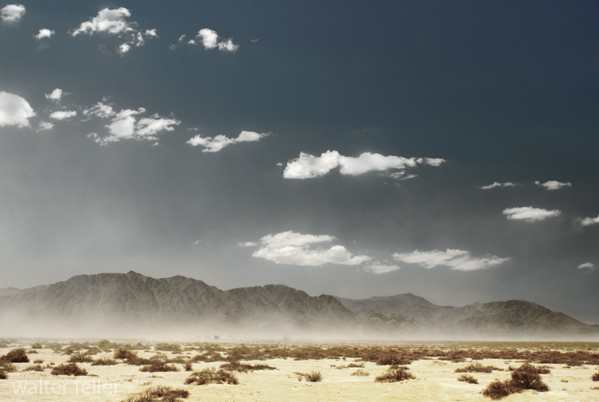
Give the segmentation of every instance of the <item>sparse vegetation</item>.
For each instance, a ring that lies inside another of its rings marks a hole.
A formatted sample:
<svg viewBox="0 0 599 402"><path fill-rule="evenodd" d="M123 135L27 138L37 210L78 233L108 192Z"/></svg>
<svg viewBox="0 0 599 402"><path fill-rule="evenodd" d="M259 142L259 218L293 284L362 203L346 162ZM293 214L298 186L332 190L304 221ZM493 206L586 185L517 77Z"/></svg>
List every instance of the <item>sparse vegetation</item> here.
<svg viewBox="0 0 599 402"><path fill-rule="evenodd" d="M36 364L40 364L44 363L44 360L40 359L37 359L32 363Z"/></svg>
<svg viewBox="0 0 599 402"><path fill-rule="evenodd" d="M154 349L160 351L169 351L175 354L178 354L183 352L181 346L177 344L160 343L156 345L155 344Z"/></svg>
<svg viewBox="0 0 599 402"><path fill-rule="evenodd" d="M457 378L458 381L465 382L472 384L478 384L478 380L470 375L464 374Z"/></svg>
<svg viewBox="0 0 599 402"><path fill-rule="evenodd" d="M105 366L116 365L119 363L115 360L110 358L103 358L101 359L97 359L93 361L92 366Z"/></svg>
<svg viewBox="0 0 599 402"><path fill-rule="evenodd" d="M221 369L217 370L214 368L208 368L198 372L194 372L185 380L185 384L195 384L199 385L212 384L231 384L235 385L238 384L238 380L235 375L225 370Z"/></svg>
<svg viewBox="0 0 599 402"><path fill-rule="evenodd" d="M0 370L0 380L8 379L8 375L6 371Z"/></svg>
<svg viewBox="0 0 599 402"><path fill-rule="evenodd" d="M304 379L308 382L320 382L323 378L320 372L318 371L313 371L309 373L306 373L297 372L293 373L296 374L299 382L303 380L301 379Z"/></svg>
<svg viewBox="0 0 599 402"><path fill-rule="evenodd" d="M34 371L43 372L44 370L44 368L39 364L35 364L37 365L32 365L25 368L24 371Z"/></svg>
<svg viewBox="0 0 599 402"><path fill-rule="evenodd" d="M591 378L593 382L594 381L599 381L599 372L595 373L594 373Z"/></svg>
<svg viewBox="0 0 599 402"><path fill-rule="evenodd" d="M355 371L350 375L355 376L369 376L370 374L366 371L363 369L359 369Z"/></svg>
<svg viewBox="0 0 599 402"><path fill-rule="evenodd" d="M189 396L189 391L182 389L177 389L167 386L160 385L158 386L152 387L131 396L121 402L153 402L157 401L170 402L177 402Z"/></svg>
<svg viewBox="0 0 599 402"><path fill-rule="evenodd" d="M483 373L490 373L494 370L502 370L498 368L493 366L483 366L480 362L476 362L465 367L456 369L455 372L458 373L474 372Z"/></svg>
<svg viewBox="0 0 599 402"><path fill-rule="evenodd" d="M92 357L87 353L83 353L82 351L77 351L72 354L68 361L70 363L83 363L92 362L94 361Z"/></svg>
<svg viewBox="0 0 599 402"><path fill-rule="evenodd" d="M140 368L139 371L144 372L172 372L179 371L176 366L167 364L165 361L159 360L153 360L150 365L147 365Z"/></svg>
<svg viewBox="0 0 599 402"><path fill-rule="evenodd" d="M375 378L375 382L381 382L385 383L392 382L399 382L405 380L412 379L416 378L404 367L399 367L395 368L390 368L384 373L382 375Z"/></svg>
<svg viewBox="0 0 599 402"><path fill-rule="evenodd" d="M31 346L32 349L42 349L43 347L44 346L40 343L33 343Z"/></svg>
<svg viewBox="0 0 599 402"><path fill-rule="evenodd" d="M68 364L61 364L53 368L51 372L52 375L85 376L89 373L85 369L80 367L75 363L70 363Z"/></svg>
<svg viewBox="0 0 599 402"><path fill-rule="evenodd" d="M243 364L238 361L233 361L220 365L220 368L226 370L231 371L244 372L248 372L258 370L277 370L277 368L268 365L262 364L257 364L253 365L249 364Z"/></svg>
<svg viewBox="0 0 599 402"><path fill-rule="evenodd" d="M489 384L487 388L483 391L483 395L491 398L492 399L499 399L513 393L518 393L528 389L534 390L538 392L545 392L549 390L549 388L542 380L539 373L540 371L544 371L545 368L541 367L536 367L528 363L525 363L511 373L511 379L502 382L497 380Z"/></svg>
<svg viewBox="0 0 599 402"><path fill-rule="evenodd" d="M2 362L15 363L19 363L28 362L30 361L26 353L25 349L21 348L17 348L19 349L14 349L5 355L0 357L0 365Z"/></svg>

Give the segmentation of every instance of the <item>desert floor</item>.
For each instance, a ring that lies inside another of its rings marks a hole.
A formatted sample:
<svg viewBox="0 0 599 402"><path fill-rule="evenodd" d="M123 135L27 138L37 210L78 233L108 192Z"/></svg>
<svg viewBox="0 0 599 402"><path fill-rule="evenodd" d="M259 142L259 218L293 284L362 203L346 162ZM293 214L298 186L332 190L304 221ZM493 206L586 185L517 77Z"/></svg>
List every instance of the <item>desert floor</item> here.
<svg viewBox="0 0 599 402"><path fill-rule="evenodd" d="M43 372L23 371L36 360L44 360L43 365L65 363L70 356L46 347L37 349L37 353L30 353L31 344L15 342L0 350L0 357L15 348L24 347L28 352L31 363L14 363L18 371L10 373L8 379L0 380L0 401L121 401L134 394L156 385L167 385L188 390L190 394L186 401L401 401L492 401L487 397L481 395L481 391L494 379L504 380L510 377L510 371L494 371L490 373L468 373L479 380L479 385L456 381L459 374L454 370L468 365L471 361L461 362L442 361L434 357L415 361L409 365L410 372L417 378L396 383L375 383L374 379L389 367L379 366L372 362L365 362L364 369L369 376L351 376L356 368L338 369L334 366L353 364L355 359L294 360L290 358L261 361L242 361L251 364L259 363L274 366L278 370L255 371L247 373L234 373L240 381L238 385L217 384L201 385L183 385L190 373L185 371L182 364L176 364L180 371L150 373L138 371L140 367L122 363L112 366L93 366L89 363L78 363L90 373L79 377L50 375L51 368L46 368ZM550 374L542 375L543 380L551 390L541 393L529 390L503 398L502 401L599 401L599 382L591 382L591 376L599 370L599 366L591 365L576 366L568 368L563 364L546 364L551 370ZM483 365L491 365L503 369L520 365L524 361L497 359L480 360ZM300 382L294 373L319 371L323 377L321 382ZM193 364L194 372L209 367L218 368L223 362L198 362ZM192 350L177 354L162 351L170 358L180 356L188 358L198 354ZM155 350L137 351L139 356L148 358L156 354ZM102 352L92 357L96 358L113 358L112 352Z"/></svg>

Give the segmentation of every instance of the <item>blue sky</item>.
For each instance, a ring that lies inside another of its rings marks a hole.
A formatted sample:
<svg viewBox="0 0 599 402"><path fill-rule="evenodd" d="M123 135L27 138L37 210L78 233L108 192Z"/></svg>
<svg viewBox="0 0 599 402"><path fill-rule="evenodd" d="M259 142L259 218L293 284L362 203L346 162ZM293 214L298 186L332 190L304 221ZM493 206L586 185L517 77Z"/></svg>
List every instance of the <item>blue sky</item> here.
<svg viewBox="0 0 599 402"><path fill-rule="evenodd" d="M136 271L156 278L183 274L222 288L282 283L316 295L323 293L358 298L411 292L438 304L459 305L479 301L526 299L590 322L597 322L599 247L599 165L597 161L599 117L599 31L596 26L599 5L591 1L422 1L388 2L326 1L84 2L82 1L0 3L0 257L1 287L27 287L64 280L76 274Z"/></svg>

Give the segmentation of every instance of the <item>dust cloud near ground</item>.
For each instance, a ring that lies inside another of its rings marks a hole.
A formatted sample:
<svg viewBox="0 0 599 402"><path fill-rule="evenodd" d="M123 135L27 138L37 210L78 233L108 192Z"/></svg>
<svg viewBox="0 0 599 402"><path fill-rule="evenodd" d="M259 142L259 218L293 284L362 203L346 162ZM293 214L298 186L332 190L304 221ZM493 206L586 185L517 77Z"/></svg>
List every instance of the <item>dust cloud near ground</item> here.
<svg viewBox="0 0 599 402"><path fill-rule="evenodd" d="M599 382L591 379L599 370L599 343L556 342L442 342L393 344L383 343L296 343L285 341L274 343L234 343L213 339L202 342L174 343L154 343L135 340L108 341L33 339L0 340L0 370L6 373L6 379L0 379L0 401L125 401L157 386L166 386L189 393L182 401L396 401L491 401L483 392L491 382L509 380L515 369L529 361L536 367L544 368L540 377L549 390L541 393L529 388L503 398L508 401L599 401ZM219 370L223 366L237 380L237 384L185 384L190 375L212 368ZM391 371L395 366L412 377L399 382L375 382L376 378ZM88 374L79 376L51 374L55 368L73 362ZM305 375L319 372L321 380L308 382ZM478 383L457 381L464 374L473 377ZM11 357L21 361L23 352L29 362L7 361ZM153 367L157 370L144 371L144 367ZM482 370L471 372L468 367ZM109 365L96 365L98 361Z"/></svg>

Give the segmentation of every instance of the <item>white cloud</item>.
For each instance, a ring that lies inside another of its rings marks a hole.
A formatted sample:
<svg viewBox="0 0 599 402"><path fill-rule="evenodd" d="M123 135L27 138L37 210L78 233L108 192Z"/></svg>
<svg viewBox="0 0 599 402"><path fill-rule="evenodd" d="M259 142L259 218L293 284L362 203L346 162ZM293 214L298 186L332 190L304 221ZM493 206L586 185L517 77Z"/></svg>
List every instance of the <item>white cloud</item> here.
<svg viewBox="0 0 599 402"><path fill-rule="evenodd" d="M50 130L51 129L54 127L54 124L50 122L40 121L38 127L38 131Z"/></svg>
<svg viewBox="0 0 599 402"><path fill-rule="evenodd" d="M268 133L259 133L245 130L241 132L237 138L230 138L223 135L218 135L214 137L203 137L198 134L187 141L187 143L193 146L201 146L205 148L201 152L217 152L229 145L242 142L253 142L258 141L262 138L268 136Z"/></svg>
<svg viewBox="0 0 599 402"><path fill-rule="evenodd" d="M39 30L38 34L34 35L34 39L35 38L38 40L40 40L44 38L49 38L55 34L55 32L56 31L43 28Z"/></svg>
<svg viewBox="0 0 599 402"><path fill-rule="evenodd" d="M474 257L467 251L456 249L448 249L444 251L437 250L427 251L416 251L409 253L395 253L392 257L396 260L406 263L412 264L416 264L427 269L431 269L440 266L447 266L454 270L465 271L469 271L485 269L502 264L510 260L510 258L502 258L491 255L486 255L483 257Z"/></svg>
<svg viewBox="0 0 599 402"><path fill-rule="evenodd" d="M582 226L590 226L595 224L599 224L599 215L595 218L591 218L589 217L581 219L580 222Z"/></svg>
<svg viewBox="0 0 599 402"><path fill-rule="evenodd" d="M396 156L384 156L377 153L371 153L367 152L363 153L358 158L342 156L336 151L328 151L318 156L320 157L301 152L299 157L288 162L284 172L284 177L288 179L301 179L314 178L323 176L332 170L338 167L340 168L340 173L346 175L359 175L371 171L385 172L391 170L392 177L397 178L401 178L405 176L405 169L409 167L414 167L420 164L435 166L439 166L446 160L439 158L407 158Z"/></svg>
<svg viewBox="0 0 599 402"><path fill-rule="evenodd" d="M197 43L194 39L190 39L187 43L189 45L197 45Z"/></svg>
<svg viewBox="0 0 599 402"><path fill-rule="evenodd" d="M156 135L161 132L166 131L174 131L174 126L180 124L180 121L175 119L169 118L164 118L158 115L159 114L155 114L148 118L143 118L138 121L136 129L136 135L142 137L146 137L156 139Z"/></svg>
<svg viewBox="0 0 599 402"><path fill-rule="evenodd" d="M548 218L555 217L559 216L562 212L558 210L547 210L539 208L529 207L517 207L515 208L508 208L503 211L503 214L507 216L507 219L514 220L523 220L527 222L531 222L540 221Z"/></svg>
<svg viewBox="0 0 599 402"><path fill-rule="evenodd" d="M516 187L517 185L517 183L510 182L498 183L500 182L495 182L491 184L486 186L481 186L480 189L487 190L499 187Z"/></svg>
<svg viewBox="0 0 599 402"><path fill-rule="evenodd" d="M52 119L57 120L64 120L68 119L77 115L77 111L58 111L51 113L49 117Z"/></svg>
<svg viewBox="0 0 599 402"><path fill-rule="evenodd" d="M232 52L236 52L240 46L233 43L231 38L219 42L217 32L213 30L208 28L204 28L199 31L196 37L200 40L205 49L210 50L218 47L219 51ZM183 36L179 38L181 40ZM191 41L187 43L191 44ZM195 44L195 41L192 42Z"/></svg>
<svg viewBox="0 0 599 402"><path fill-rule="evenodd" d="M540 181L535 181L536 185L544 187L548 190L556 190L560 189L564 187L570 187L572 183L568 182L561 182L553 180L542 183L538 182Z"/></svg>
<svg viewBox="0 0 599 402"><path fill-rule="evenodd" d="M158 38L157 31L155 28L153 29L147 30L145 31L145 35L148 37Z"/></svg>
<svg viewBox="0 0 599 402"><path fill-rule="evenodd" d="M395 271L400 269L399 265L388 263L389 262L380 263L377 262L370 264L365 267L364 268L365 271L369 271L375 274L382 274Z"/></svg>
<svg viewBox="0 0 599 402"><path fill-rule="evenodd" d="M86 34L91 35L97 32L103 32L111 34L120 34L134 31L135 30L132 26L126 19L132 15L129 10L123 7L115 9L110 9L106 8L100 11L97 16L85 22L81 23L80 27L71 32L72 36L76 36L80 34Z"/></svg>
<svg viewBox="0 0 599 402"><path fill-rule="evenodd" d="M311 248L313 244L330 242L336 239L332 236L324 235L306 235L287 231L276 234L264 236L261 240L261 247L253 253L253 257L266 259L274 262L277 264L282 264L306 266L320 266L328 263L344 265L357 265L370 260L370 257L363 255L352 255L345 247L337 245L327 248Z"/></svg>
<svg viewBox="0 0 599 402"><path fill-rule="evenodd" d="M256 242L243 242L236 244L240 247L254 247L258 246L258 243Z"/></svg>
<svg viewBox="0 0 599 402"><path fill-rule="evenodd" d="M49 94L45 94L45 98L54 101L59 101L62 97L63 93L62 89L56 88Z"/></svg>
<svg viewBox="0 0 599 402"><path fill-rule="evenodd" d="M83 111L84 116L97 116L101 118L106 118L114 116L116 113L113 109L111 105L103 103L105 100L103 102L99 102L92 107Z"/></svg>
<svg viewBox="0 0 599 402"><path fill-rule="evenodd" d="M590 262L585 262L587 263L580 264L578 267L578 269L586 270L590 270L589 271L597 269L597 266Z"/></svg>
<svg viewBox="0 0 599 402"><path fill-rule="evenodd" d="M125 43L123 44L121 44L118 49L119 49L119 53L124 54L128 52L131 48L131 46L129 44Z"/></svg>
<svg viewBox="0 0 599 402"><path fill-rule="evenodd" d="M178 42L182 42L186 36L187 35L183 34L179 37Z"/></svg>
<svg viewBox="0 0 599 402"><path fill-rule="evenodd" d="M17 95L8 92L0 91L0 127L8 126L29 127L29 118L33 117L35 113L28 102L23 98Z"/></svg>
<svg viewBox="0 0 599 402"><path fill-rule="evenodd" d="M26 12L25 6L18 4L9 4L0 9L0 16L3 22L8 23L15 23L19 22Z"/></svg>

